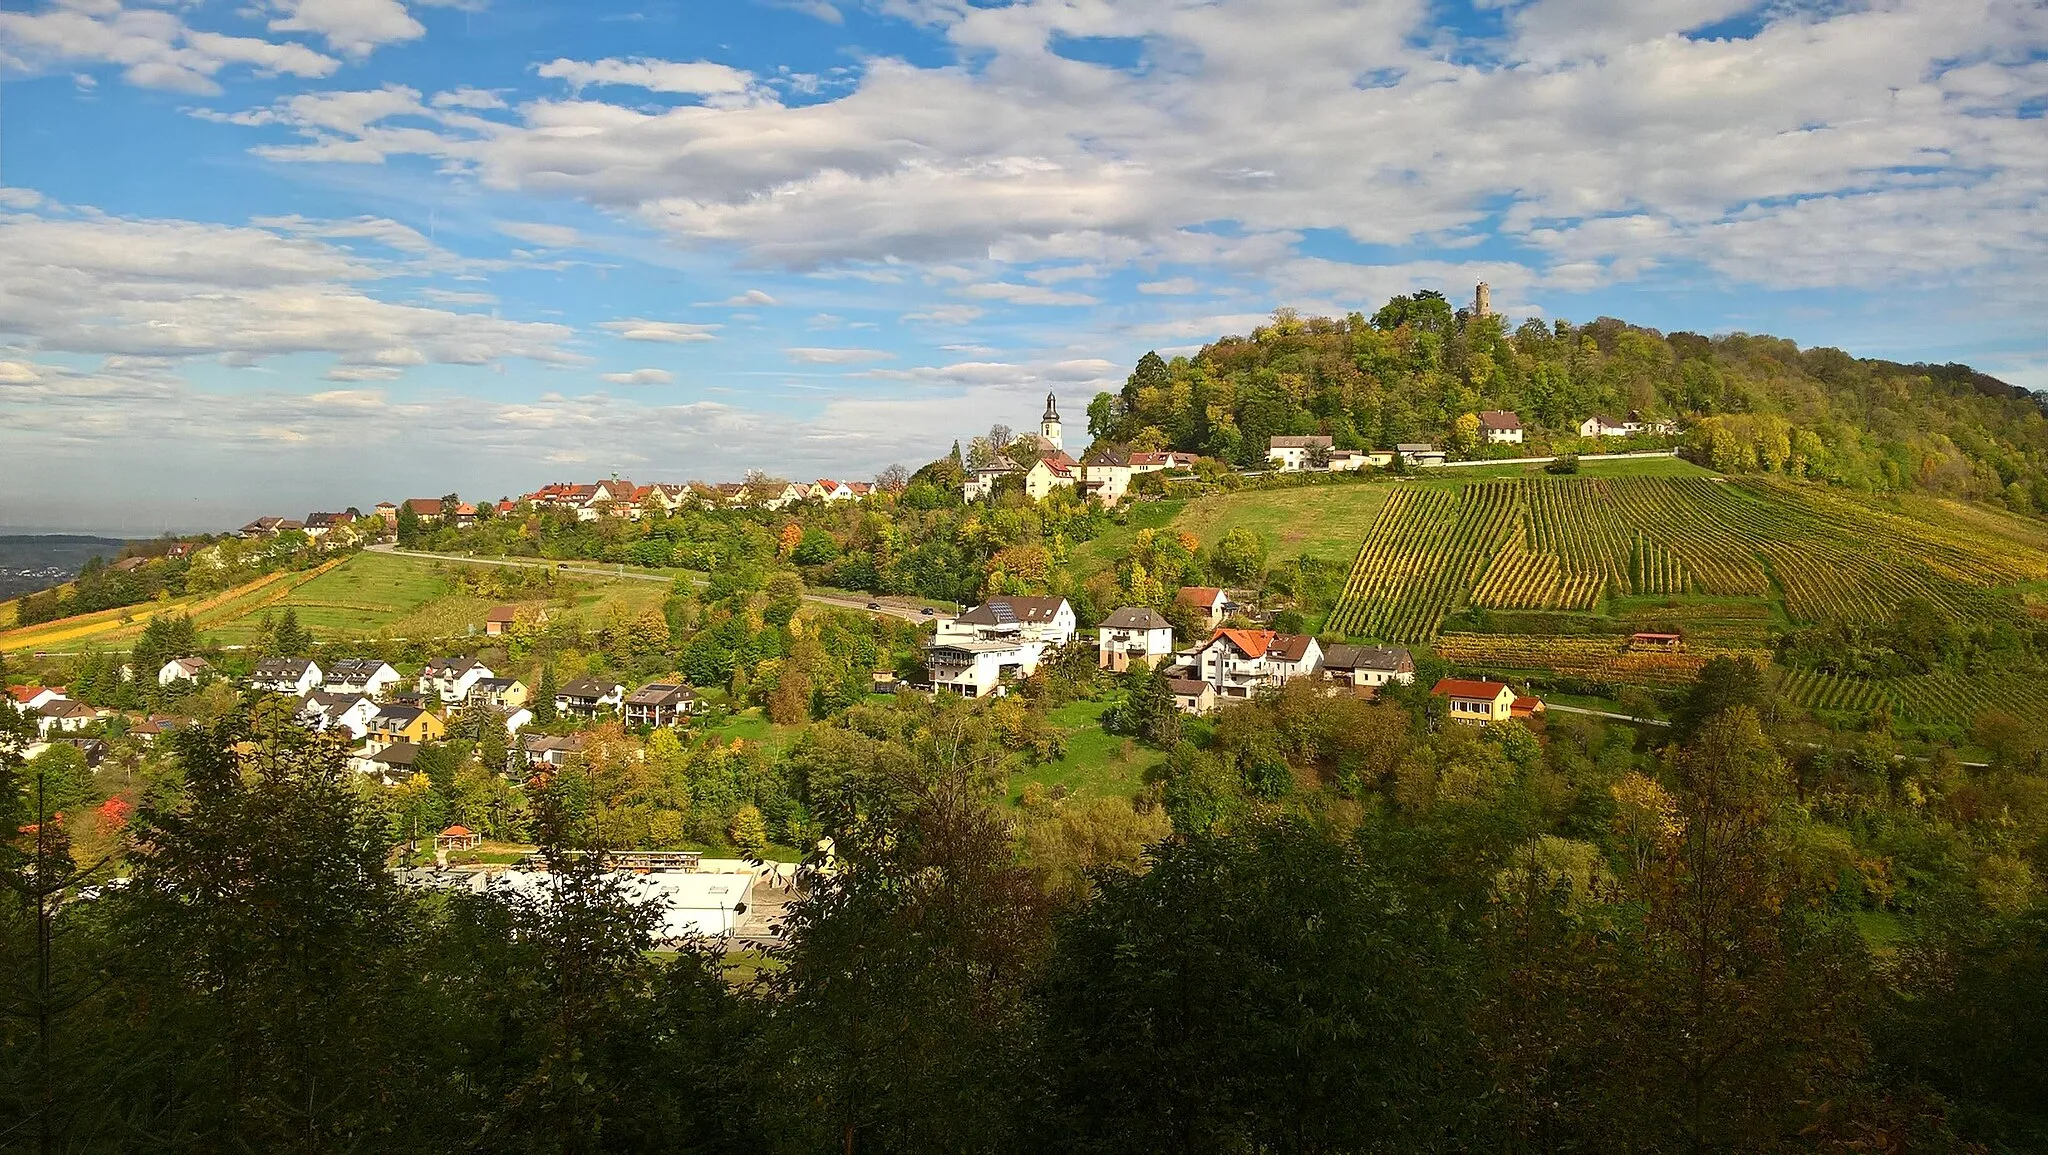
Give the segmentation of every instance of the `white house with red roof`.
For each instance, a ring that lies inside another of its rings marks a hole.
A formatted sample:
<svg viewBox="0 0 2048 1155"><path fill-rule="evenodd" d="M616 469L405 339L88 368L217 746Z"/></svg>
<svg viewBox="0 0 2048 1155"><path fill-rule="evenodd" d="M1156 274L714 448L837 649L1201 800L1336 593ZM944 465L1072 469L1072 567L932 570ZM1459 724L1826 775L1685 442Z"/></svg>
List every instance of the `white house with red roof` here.
<svg viewBox="0 0 2048 1155"><path fill-rule="evenodd" d="M65 689L39 686L16 685L8 687L8 696L18 709L24 712L38 712L45 704L66 698Z"/></svg>
<svg viewBox="0 0 2048 1155"><path fill-rule="evenodd" d="M1057 488L1074 488L1079 480L1079 468L1076 462L1063 451L1054 451L1041 457L1024 473L1025 494L1034 502L1042 500Z"/></svg>
<svg viewBox="0 0 2048 1155"><path fill-rule="evenodd" d="M1243 630L1217 628L1208 640L1182 656L1194 677L1211 685L1221 699L1245 699L1262 689L1277 688L1294 678L1314 675L1320 664L1323 651L1313 636L1279 633L1269 630Z"/></svg>
<svg viewBox="0 0 2048 1155"><path fill-rule="evenodd" d="M1212 630L1219 626L1227 614L1229 600L1224 590L1216 587L1203 587L1185 586L1177 591L1176 600L1196 611L1201 617L1201 627L1206 630Z"/></svg>

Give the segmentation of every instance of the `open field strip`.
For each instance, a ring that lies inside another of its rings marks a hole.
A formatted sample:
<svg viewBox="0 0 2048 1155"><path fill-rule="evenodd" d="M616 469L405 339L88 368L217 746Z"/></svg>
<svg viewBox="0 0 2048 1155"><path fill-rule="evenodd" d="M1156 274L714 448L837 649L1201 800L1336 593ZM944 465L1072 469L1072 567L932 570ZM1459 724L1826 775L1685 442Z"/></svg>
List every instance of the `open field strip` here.
<svg viewBox="0 0 2048 1155"><path fill-rule="evenodd" d="M1719 656L1745 657L1763 666L1771 661L1768 650L1710 648L1678 653L1630 651L1619 637L1572 635L1559 636L1444 633L1433 646L1438 656L1462 666L1486 670L1551 671L1562 675L1630 685L1663 687L1689 683L1707 662Z"/></svg>

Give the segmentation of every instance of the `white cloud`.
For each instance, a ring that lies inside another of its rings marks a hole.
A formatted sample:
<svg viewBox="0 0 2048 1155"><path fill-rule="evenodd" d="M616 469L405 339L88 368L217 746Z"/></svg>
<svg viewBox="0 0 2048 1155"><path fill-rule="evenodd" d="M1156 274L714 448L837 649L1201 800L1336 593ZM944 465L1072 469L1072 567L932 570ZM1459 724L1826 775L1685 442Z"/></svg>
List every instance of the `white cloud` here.
<svg viewBox="0 0 2048 1155"><path fill-rule="evenodd" d="M761 289L751 289L719 302L698 302L692 307L774 307L779 305L779 300Z"/></svg>
<svg viewBox="0 0 2048 1155"><path fill-rule="evenodd" d="M665 385L673 382L672 372L657 368L642 368L625 372L601 374L601 379L612 384L624 386L636 386Z"/></svg>
<svg viewBox="0 0 2048 1155"><path fill-rule="evenodd" d="M726 65L706 61L678 62L646 58L619 59L610 58L594 61L557 60L537 66L536 70L541 77L562 80L574 87L614 85L636 87L656 92L712 96L743 94L749 91L753 81L750 74Z"/></svg>
<svg viewBox="0 0 2048 1155"><path fill-rule="evenodd" d="M129 84L210 96L222 91L214 77L231 65L246 66L260 76L286 75L317 79L334 73L340 61L300 45L193 30L175 13L154 9L122 9L119 4L83 5L74 3L54 6L37 13L0 11L0 72L36 72L97 64L120 65Z"/></svg>
<svg viewBox="0 0 2048 1155"><path fill-rule="evenodd" d="M429 102L436 108L448 108L472 111L486 111L503 109L508 107L502 96L493 91L469 87L464 87L436 93Z"/></svg>
<svg viewBox="0 0 2048 1155"><path fill-rule="evenodd" d="M1192 277L1182 276L1165 280L1139 283L1136 287L1140 293L1150 295L1192 295L1202 291L1202 284Z"/></svg>
<svg viewBox="0 0 2048 1155"><path fill-rule="evenodd" d="M42 378L31 364L17 361L0 361L0 385L17 385L38 383Z"/></svg>
<svg viewBox="0 0 2048 1155"><path fill-rule="evenodd" d="M0 334L14 334L38 349L135 357L218 357L239 365L294 353L332 353L343 366L404 366L430 363L482 365L510 356L561 364L575 359L560 348L571 332L563 326L504 320L382 300L360 288L385 276L385 264L288 230L115 217L89 211L51 212L0 214ZM342 231L387 232L383 222L341 222Z"/></svg>
<svg viewBox="0 0 2048 1155"><path fill-rule="evenodd" d="M784 349L785 354L793 361L806 364L851 364L893 358L895 354L882 350L854 348L797 347Z"/></svg>
<svg viewBox="0 0 2048 1155"><path fill-rule="evenodd" d="M719 324L698 324L637 319L602 322L598 326L626 340L677 343L692 343L713 341L717 330L724 327Z"/></svg>
<svg viewBox="0 0 2048 1155"><path fill-rule="evenodd" d="M423 36L425 29L398 0L272 0L272 9L280 14L269 22L270 30L313 34L323 37L331 49L360 60L384 44L404 42Z"/></svg>

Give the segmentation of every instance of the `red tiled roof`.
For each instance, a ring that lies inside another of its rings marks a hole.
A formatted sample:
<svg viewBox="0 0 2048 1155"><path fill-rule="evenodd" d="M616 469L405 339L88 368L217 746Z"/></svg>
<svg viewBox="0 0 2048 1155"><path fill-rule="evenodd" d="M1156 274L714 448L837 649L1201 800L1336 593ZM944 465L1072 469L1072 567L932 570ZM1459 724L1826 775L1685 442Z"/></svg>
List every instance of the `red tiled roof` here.
<svg viewBox="0 0 2048 1155"><path fill-rule="evenodd" d="M516 622L516 607L508 605L492 607L487 614L487 622L502 623L510 624Z"/></svg>
<svg viewBox="0 0 2048 1155"><path fill-rule="evenodd" d="M1180 588L1176 596L1182 602L1205 611L1210 610L1223 594L1221 589L1214 587L1195 587L1189 586Z"/></svg>
<svg viewBox="0 0 2048 1155"><path fill-rule="evenodd" d="M472 832L467 828L460 825L452 825L441 832L443 837L468 837Z"/></svg>
<svg viewBox="0 0 2048 1155"><path fill-rule="evenodd" d="M1251 658L1261 658L1265 655L1277 636L1272 631L1262 630L1243 630L1220 628L1212 635L1211 642L1220 639L1227 639L1237 648Z"/></svg>
<svg viewBox="0 0 2048 1155"><path fill-rule="evenodd" d="M1502 691L1510 688L1504 684L1490 681L1445 678L1438 681L1432 689L1432 695L1468 699L1474 699L1490 701L1496 699Z"/></svg>

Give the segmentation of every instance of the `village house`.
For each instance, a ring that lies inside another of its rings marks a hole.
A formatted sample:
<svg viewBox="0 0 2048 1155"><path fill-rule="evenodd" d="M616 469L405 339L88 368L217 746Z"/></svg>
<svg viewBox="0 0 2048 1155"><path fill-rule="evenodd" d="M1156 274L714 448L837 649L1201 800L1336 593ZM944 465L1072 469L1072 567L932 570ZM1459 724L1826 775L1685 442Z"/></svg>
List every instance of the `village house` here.
<svg viewBox="0 0 2048 1155"><path fill-rule="evenodd" d="M273 516L257 518L239 529L239 536L244 539L256 539L274 536L280 531L285 519Z"/></svg>
<svg viewBox="0 0 2048 1155"><path fill-rule="evenodd" d="M158 672L157 680L160 687L167 687L177 682L197 682L211 670L210 663L202 657L194 656L174 659L164 664Z"/></svg>
<svg viewBox="0 0 2048 1155"><path fill-rule="evenodd" d="M100 709L85 703L57 697L46 702L36 710L39 735L45 739L56 733L72 733L83 729L105 718L112 716L112 712Z"/></svg>
<svg viewBox="0 0 2048 1155"><path fill-rule="evenodd" d="M421 744L410 741L398 741L387 744L368 747L352 756L349 764L358 772L377 779L384 785L395 785L411 777L415 771L415 764L421 750Z"/></svg>
<svg viewBox="0 0 2048 1155"><path fill-rule="evenodd" d="M247 683L250 689L302 697L322 685L322 670L312 660L292 658L269 658L257 662Z"/></svg>
<svg viewBox="0 0 2048 1155"><path fill-rule="evenodd" d="M939 618L933 641L924 648L934 687L975 698L1000 690L1006 680L1027 677L1034 673L1047 649L1066 644L1075 636L1076 620L1070 605L1063 597L1018 597L993 598L954 618Z"/></svg>
<svg viewBox="0 0 2048 1155"><path fill-rule="evenodd" d="M387 501L378 503L373 509L373 514L382 521L387 532L394 528L396 524L398 507L393 503Z"/></svg>
<svg viewBox="0 0 2048 1155"><path fill-rule="evenodd" d="M502 713L507 713L521 709L529 701L529 689L521 682L512 678L485 677L476 680L470 690L466 701L485 706Z"/></svg>
<svg viewBox="0 0 2048 1155"><path fill-rule="evenodd" d="M1205 631L1213 630L1222 623L1229 611L1230 603L1224 590L1214 587L1189 587L1182 587L1177 591L1176 600L1194 610L1199 616L1199 625Z"/></svg>
<svg viewBox="0 0 2048 1155"><path fill-rule="evenodd" d="M429 662L422 671L415 687L420 694L438 698L443 704L456 704L467 700L472 690L480 680L493 677L493 671L472 658L459 657Z"/></svg>
<svg viewBox="0 0 2048 1155"><path fill-rule="evenodd" d="M695 706L695 695L690 687L676 683L653 682L641 687L622 700L626 724L630 726L665 727L679 725L685 721Z"/></svg>
<svg viewBox="0 0 2048 1155"><path fill-rule="evenodd" d="M1173 451L1156 452L1132 452L1129 457L1130 468L1134 474L1140 474L1194 468L1197 458L1192 454Z"/></svg>
<svg viewBox="0 0 2048 1155"><path fill-rule="evenodd" d="M817 479L804 491L803 498L830 503L859 500L870 495L873 488L870 483L841 481L829 479Z"/></svg>
<svg viewBox="0 0 2048 1155"><path fill-rule="evenodd" d="M1434 445L1424 443L1399 443L1396 448L1396 452L1404 463L1409 466L1423 467L1441 465L1447 460L1446 452Z"/></svg>
<svg viewBox="0 0 2048 1155"><path fill-rule="evenodd" d="M1218 628L1207 641L1180 656L1193 676L1213 686L1219 699L1248 699L1263 689L1281 687L1294 678L1313 675L1323 657L1319 643L1312 636L1277 633L1270 630L1243 630Z"/></svg>
<svg viewBox="0 0 2048 1155"><path fill-rule="evenodd" d="M625 690L622 683L590 677L576 678L562 686L557 693L555 704L558 711L576 717L591 718L616 711L622 702Z"/></svg>
<svg viewBox="0 0 2048 1155"><path fill-rule="evenodd" d="M379 710L374 700L360 694L314 691L306 696L295 716L299 724L320 733L345 733L352 739L362 739L368 733L370 720Z"/></svg>
<svg viewBox="0 0 2048 1155"><path fill-rule="evenodd" d="M191 724L189 719L168 715L151 715L127 731L127 736L145 744L151 744L159 737L169 734L182 727Z"/></svg>
<svg viewBox="0 0 2048 1155"><path fill-rule="evenodd" d="M578 733L564 736L550 735L532 735L522 740L521 751L528 767L546 766L558 768L566 764L570 757L581 752L587 744L587 739Z"/></svg>
<svg viewBox="0 0 2048 1155"><path fill-rule="evenodd" d="M318 541L359 517L359 512L352 508L344 512L310 512L304 522L304 531L310 539Z"/></svg>
<svg viewBox="0 0 2048 1155"><path fill-rule="evenodd" d="M1512 718L1517 696L1509 685L1492 681L1445 678L1438 681L1431 691L1434 696L1445 698L1449 701L1449 716L1454 720L1479 724L1490 722L1505 722Z"/></svg>
<svg viewBox="0 0 2048 1155"><path fill-rule="evenodd" d="M968 502L980 500L991 495L1002 478L1020 473L1013 463L1003 461L992 465L968 471L963 488L963 499Z"/></svg>
<svg viewBox="0 0 2048 1155"><path fill-rule="evenodd" d="M1324 673L1334 681L1358 688L1376 688L1390 683L1413 684L1415 677L1415 666L1409 650L1398 648L1385 648L1361 645L1333 644L1324 651L1321 666Z"/></svg>
<svg viewBox="0 0 2048 1155"><path fill-rule="evenodd" d="M1054 451L1034 462L1024 473L1024 489L1028 498L1035 502L1044 500L1054 489L1075 487L1078 483L1077 464L1063 452Z"/></svg>
<svg viewBox="0 0 2048 1155"><path fill-rule="evenodd" d="M1213 711L1217 701L1214 687L1207 682L1193 678L1170 678L1168 685L1179 712L1195 716L1205 716Z"/></svg>
<svg viewBox="0 0 2048 1155"><path fill-rule="evenodd" d="M444 519L443 502L437 498L413 498L402 502L402 509L409 510L421 524L436 524Z"/></svg>
<svg viewBox="0 0 2048 1155"><path fill-rule="evenodd" d="M487 636L502 636L511 632L517 621L517 611L515 607L506 605L492 607L487 613L485 621L485 632Z"/></svg>
<svg viewBox="0 0 2048 1155"><path fill-rule="evenodd" d="M1385 469L1391 467L1395 455L1388 451L1369 451L1335 450L1329 455L1328 472L1354 472L1367 468Z"/></svg>
<svg viewBox="0 0 2048 1155"><path fill-rule="evenodd" d="M398 742L409 742L417 744L440 740L446 736L446 726L439 717L419 707L393 704L386 704L368 719L364 739L370 747L379 748Z"/></svg>
<svg viewBox="0 0 2048 1155"><path fill-rule="evenodd" d="M18 710L25 713L33 713L50 702L63 699L67 696L63 688L15 685L8 688L8 694Z"/></svg>
<svg viewBox="0 0 2048 1155"><path fill-rule="evenodd" d="M376 699L401 680L399 672L388 663L372 658L368 659L343 659L333 662L323 681L322 688L331 693L359 694Z"/></svg>
<svg viewBox="0 0 2048 1155"><path fill-rule="evenodd" d="M1486 410L1478 414L1481 435L1487 444L1521 444L1524 440L1523 428L1518 414L1512 411Z"/></svg>
<svg viewBox="0 0 2048 1155"><path fill-rule="evenodd" d="M1083 496L1094 500L1104 507L1114 506L1123 500L1135 475L1130 463L1130 456L1126 451L1113 447L1098 449L1085 455L1079 464L1079 480L1077 491Z"/></svg>
<svg viewBox="0 0 2048 1155"><path fill-rule="evenodd" d="M1141 661L1155 667L1173 655L1173 629L1167 620L1149 607L1125 607L1117 610L1103 620L1098 628L1098 666L1118 673L1125 672L1134 662Z"/></svg>
<svg viewBox="0 0 2048 1155"><path fill-rule="evenodd" d="M1624 422L1617 421L1604 414L1594 413L1579 424L1578 431L1581 437L1626 437L1632 432Z"/></svg>
<svg viewBox="0 0 2048 1155"><path fill-rule="evenodd" d="M1326 435L1274 436L1269 439L1267 458L1273 469L1284 472L1296 472L1323 468L1334 446L1333 437Z"/></svg>

